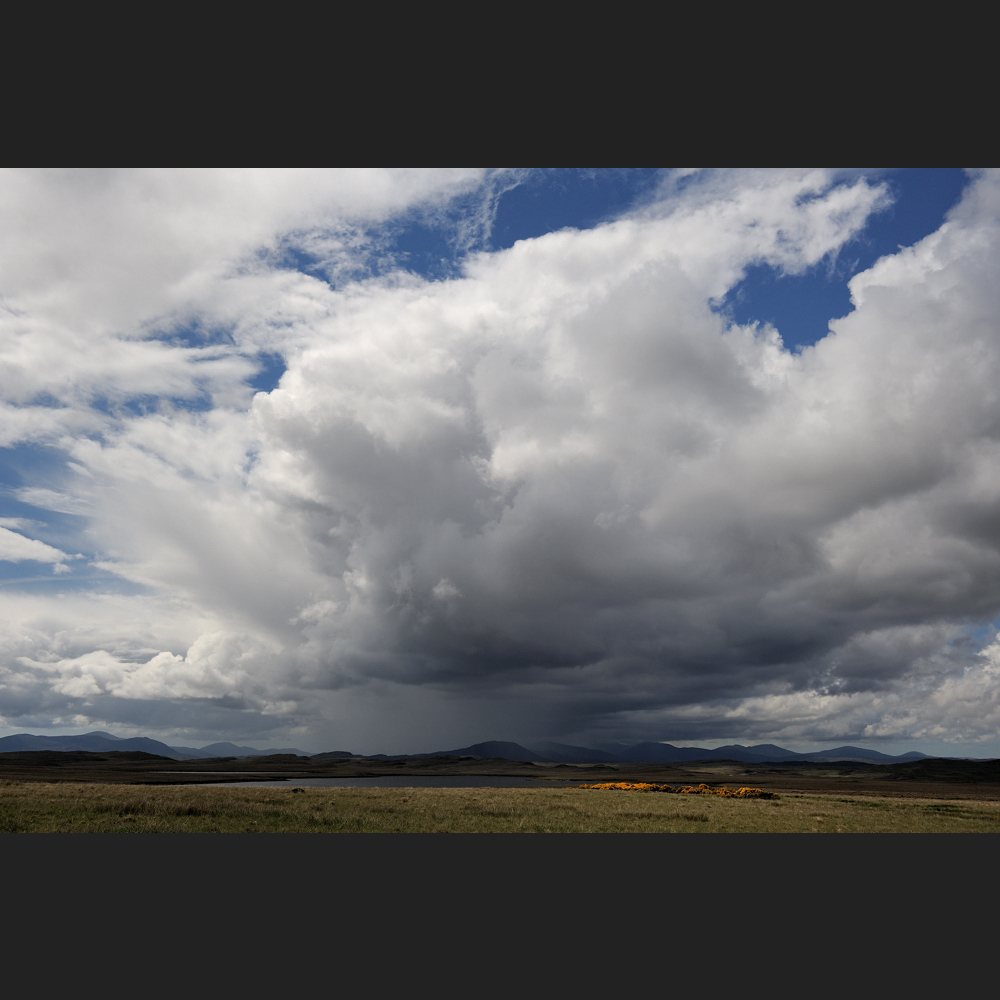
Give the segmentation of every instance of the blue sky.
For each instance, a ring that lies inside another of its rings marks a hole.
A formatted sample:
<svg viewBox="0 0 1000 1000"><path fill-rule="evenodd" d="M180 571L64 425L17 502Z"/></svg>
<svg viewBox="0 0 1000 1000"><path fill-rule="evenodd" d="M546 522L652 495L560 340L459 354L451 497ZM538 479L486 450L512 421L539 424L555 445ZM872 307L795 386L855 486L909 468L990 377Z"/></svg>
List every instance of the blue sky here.
<svg viewBox="0 0 1000 1000"><path fill-rule="evenodd" d="M1000 462L995 450L997 177L959 170L715 171L545 169L424 171L7 171L0 179L0 593L6 632L0 643L0 731L142 733L189 745L221 739L327 749L418 751L488 739L777 743L803 749L847 743L978 756L999 752Z"/></svg>

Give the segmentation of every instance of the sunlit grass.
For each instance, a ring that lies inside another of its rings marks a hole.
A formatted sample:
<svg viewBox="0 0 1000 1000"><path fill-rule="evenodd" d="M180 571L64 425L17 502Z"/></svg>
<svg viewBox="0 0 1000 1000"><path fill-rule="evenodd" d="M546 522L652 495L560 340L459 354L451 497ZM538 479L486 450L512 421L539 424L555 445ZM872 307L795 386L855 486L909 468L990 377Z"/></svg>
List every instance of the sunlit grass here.
<svg viewBox="0 0 1000 1000"><path fill-rule="evenodd" d="M182 787L76 784L0 783L0 832L1000 832L1000 802L784 794L777 800L653 794L648 792L549 788L324 788Z"/></svg>

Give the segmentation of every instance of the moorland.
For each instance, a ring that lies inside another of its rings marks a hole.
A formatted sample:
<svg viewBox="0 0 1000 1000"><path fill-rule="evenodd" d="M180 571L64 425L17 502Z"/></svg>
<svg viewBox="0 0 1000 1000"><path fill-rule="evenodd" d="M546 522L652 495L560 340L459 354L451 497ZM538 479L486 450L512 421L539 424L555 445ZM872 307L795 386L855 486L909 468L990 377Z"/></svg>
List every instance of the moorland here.
<svg viewBox="0 0 1000 1000"><path fill-rule="evenodd" d="M1000 761L923 760L885 765L852 762L751 764L716 760L670 765L643 763L585 764L545 763L462 757L392 760L359 758L321 759L285 755L181 761L140 752L98 753L44 751L0 754L0 832L988 832L1000 832ZM462 775L529 778L529 788L363 788L299 787L295 783L310 779L367 777L422 778ZM714 795L592 789L579 785L609 783L760 788L772 797L736 799ZM248 787L246 783L278 781L285 787Z"/></svg>

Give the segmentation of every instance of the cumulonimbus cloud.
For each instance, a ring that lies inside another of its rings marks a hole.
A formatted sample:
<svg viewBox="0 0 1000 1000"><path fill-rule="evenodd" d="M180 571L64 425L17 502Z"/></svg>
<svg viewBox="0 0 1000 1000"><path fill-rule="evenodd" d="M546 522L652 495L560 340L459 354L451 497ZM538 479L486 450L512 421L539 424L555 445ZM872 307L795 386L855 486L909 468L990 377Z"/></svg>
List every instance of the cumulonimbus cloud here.
<svg viewBox="0 0 1000 1000"><path fill-rule="evenodd" d="M35 486L78 503L94 564L141 592L113 598L124 616L85 628L69 604L10 597L22 618L3 649L8 718L75 716L139 725L154 704L170 705L176 732L230 716L233 731L265 730L376 749L414 749L489 735L535 738L996 739L995 650L985 632L1000 610L1000 312L995 282L1000 180L977 174L941 229L851 280L853 307L816 346L792 354L771 327L733 325L717 305L753 263L796 274L838 251L888 198L880 184L813 171L668 177L658 200L591 231L566 230L467 258L460 276L435 283L401 272L335 281L278 265L266 252L310 227L310 205L319 205L311 236L366 224L468 192L476 176L412 179L348 212L321 184L208 246L183 228L187 195L151 210L129 175L120 241L134 240L136 204L153 213L156 231L180 231L170 259L143 263L151 291L123 306L112 292L85 299L39 262L9 304L7 365L16 366L28 340L37 359L81 343L88 363L35 365L7 397L9 441L61 449L72 463L61 483ZM260 349L280 354L286 369L277 387L254 395L246 386L249 361ZM227 337L197 349L168 335L192 318ZM62 304L69 294L90 311L77 328ZM144 381L153 404L129 405ZM211 403L183 406L199 385Z"/></svg>

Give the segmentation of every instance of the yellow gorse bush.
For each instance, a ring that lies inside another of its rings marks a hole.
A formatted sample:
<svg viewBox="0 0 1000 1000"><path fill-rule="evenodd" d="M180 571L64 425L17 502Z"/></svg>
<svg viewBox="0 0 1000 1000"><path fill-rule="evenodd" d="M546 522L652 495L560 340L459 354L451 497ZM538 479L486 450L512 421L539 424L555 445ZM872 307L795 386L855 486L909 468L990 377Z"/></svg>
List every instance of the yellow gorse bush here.
<svg viewBox="0 0 1000 1000"><path fill-rule="evenodd" d="M731 789L725 786L713 788L706 784L678 786L649 783L613 782L586 784L577 787L593 789L659 792L677 794L701 794L743 798L776 799L779 795L757 788L744 786L736 789Z"/></svg>

